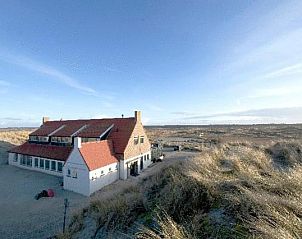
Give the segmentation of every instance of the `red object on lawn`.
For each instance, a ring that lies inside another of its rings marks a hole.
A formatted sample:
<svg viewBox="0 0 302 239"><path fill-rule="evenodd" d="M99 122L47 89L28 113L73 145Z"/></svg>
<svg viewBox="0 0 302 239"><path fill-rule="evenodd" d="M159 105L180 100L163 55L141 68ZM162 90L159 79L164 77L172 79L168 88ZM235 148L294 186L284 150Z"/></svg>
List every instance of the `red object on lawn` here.
<svg viewBox="0 0 302 239"><path fill-rule="evenodd" d="M52 189L48 189L47 193L48 191L48 197L54 197L54 191Z"/></svg>

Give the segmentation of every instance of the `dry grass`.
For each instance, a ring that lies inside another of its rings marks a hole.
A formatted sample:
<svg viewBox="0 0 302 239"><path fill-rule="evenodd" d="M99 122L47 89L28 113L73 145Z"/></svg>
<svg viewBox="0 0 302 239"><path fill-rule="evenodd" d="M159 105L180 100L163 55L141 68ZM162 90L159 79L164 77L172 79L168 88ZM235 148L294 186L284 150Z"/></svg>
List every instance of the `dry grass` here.
<svg viewBox="0 0 302 239"><path fill-rule="evenodd" d="M201 182L220 200L219 207L225 208L225 212L242 225L250 235L268 238L299 238L298 235L302 235L302 225L301 221L302 211L302 203L301 199L302 195L302 173L300 148L302 148L301 144L289 144L277 144L281 154L271 156L267 154L265 150L241 146L233 147L225 147L213 153L206 154L201 157L195 159L189 170L189 175ZM284 157L284 151L288 153ZM276 166L276 160L278 160L278 166Z"/></svg>
<svg viewBox="0 0 302 239"><path fill-rule="evenodd" d="M13 146L22 144L23 143L28 139L28 135L33 131L31 130L3 130L1 131L0 132L0 165L3 164L7 163L8 154L7 151L13 147Z"/></svg>
<svg viewBox="0 0 302 239"><path fill-rule="evenodd" d="M33 131L31 130L22 130L14 131L16 130L9 131L10 130L6 131L0 131L0 141L8 142L9 143L15 145L19 145L23 143L28 139L28 135Z"/></svg>
<svg viewBox="0 0 302 239"><path fill-rule="evenodd" d="M110 199L95 201L75 220L80 227L71 226L69 232L69 238L76 238L80 235L87 235L87 225L95 225L89 235L95 238L172 238L299 238L302 233L302 176L301 153L302 145L298 143L279 143L269 148L261 147L255 147L249 144L233 143L201 154L193 160L183 162L167 168L144 180L138 188L131 188L118 196Z"/></svg>

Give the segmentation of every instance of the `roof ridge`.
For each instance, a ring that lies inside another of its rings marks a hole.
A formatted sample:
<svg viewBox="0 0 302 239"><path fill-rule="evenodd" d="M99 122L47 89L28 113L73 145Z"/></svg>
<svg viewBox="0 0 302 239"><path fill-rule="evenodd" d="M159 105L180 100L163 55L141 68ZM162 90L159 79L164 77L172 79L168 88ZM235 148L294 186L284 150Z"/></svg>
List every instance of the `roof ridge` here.
<svg viewBox="0 0 302 239"><path fill-rule="evenodd" d="M104 140L94 141L86 142L82 142L82 146L84 143L85 145L88 144L97 144L101 143L105 141L112 142L112 140L110 139L106 139Z"/></svg>
<svg viewBox="0 0 302 239"><path fill-rule="evenodd" d="M50 120L45 123L45 124L53 122L67 122L82 121L87 121L102 120L115 120L119 119L120 120L131 119L135 119L135 117L125 117L123 118L117 117L115 118L99 118L83 119L76 119L60 120Z"/></svg>

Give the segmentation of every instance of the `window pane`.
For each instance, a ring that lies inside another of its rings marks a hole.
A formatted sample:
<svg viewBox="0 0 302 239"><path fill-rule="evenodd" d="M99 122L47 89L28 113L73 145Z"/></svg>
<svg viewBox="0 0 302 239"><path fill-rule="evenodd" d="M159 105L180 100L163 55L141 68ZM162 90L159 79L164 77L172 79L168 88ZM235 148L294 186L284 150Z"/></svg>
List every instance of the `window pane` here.
<svg viewBox="0 0 302 239"><path fill-rule="evenodd" d="M63 164L60 162L58 162L58 171L61 172L62 172L62 170Z"/></svg>
<svg viewBox="0 0 302 239"><path fill-rule="evenodd" d="M43 168L44 168L44 159L40 159L40 167Z"/></svg>
<svg viewBox="0 0 302 239"><path fill-rule="evenodd" d="M48 170L49 170L50 163L49 160L45 160L45 169Z"/></svg>
<svg viewBox="0 0 302 239"><path fill-rule="evenodd" d="M54 170L55 172L56 168L56 161L51 161L51 170Z"/></svg>
<svg viewBox="0 0 302 239"><path fill-rule="evenodd" d="M39 161L39 159L37 158L35 158L35 167L38 167Z"/></svg>
<svg viewBox="0 0 302 239"><path fill-rule="evenodd" d="M26 159L26 165L31 167L32 165L32 157L31 156L27 156Z"/></svg>

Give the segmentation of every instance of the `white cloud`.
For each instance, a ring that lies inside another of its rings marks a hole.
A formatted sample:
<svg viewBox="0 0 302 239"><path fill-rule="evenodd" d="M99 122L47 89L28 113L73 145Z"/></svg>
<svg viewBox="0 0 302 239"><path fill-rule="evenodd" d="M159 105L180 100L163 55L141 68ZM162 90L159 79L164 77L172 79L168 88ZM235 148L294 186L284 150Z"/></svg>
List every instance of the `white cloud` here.
<svg viewBox="0 0 302 239"><path fill-rule="evenodd" d="M296 74L302 73L302 63L297 63L299 64L289 65L291 66L286 66L282 68L280 68L272 72L268 73L265 76L264 74L264 78L274 78L278 77L291 75Z"/></svg>
<svg viewBox="0 0 302 239"><path fill-rule="evenodd" d="M214 123L218 124L223 123L221 124L228 123L226 124L233 123L249 123L247 124L256 123L302 123L302 107L288 107L286 108L271 108L248 110L244 111L232 112L227 112L208 115L202 115L190 117L185 117L178 120L185 123L185 122L198 124L199 123L203 123L207 124Z"/></svg>
<svg viewBox="0 0 302 239"><path fill-rule="evenodd" d="M302 95L302 87L296 86L286 86L284 87L279 88L261 89L257 89L252 92L247 98L260 98L271 97L282 96L286 96L294 94L301 93Z"/></svg>
<svg viewBox="0 0 302 239"><path fill-rule="evenodd" d="M80 91L83 93L94 96L110 100L112 97L108 95L104 94L101 94L94 89L80 82L76 79L61 71L51 66L43 64L44 63L37 62L27 57L9 54L5 54L0 52L0 60L23 67L27 69L47 76L70 87Z"/></svg>

